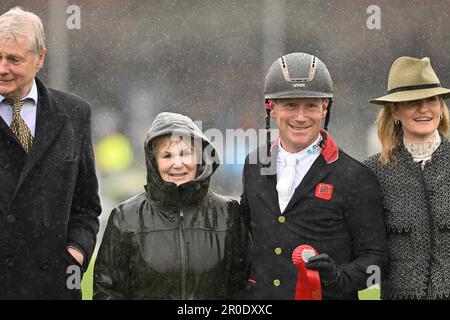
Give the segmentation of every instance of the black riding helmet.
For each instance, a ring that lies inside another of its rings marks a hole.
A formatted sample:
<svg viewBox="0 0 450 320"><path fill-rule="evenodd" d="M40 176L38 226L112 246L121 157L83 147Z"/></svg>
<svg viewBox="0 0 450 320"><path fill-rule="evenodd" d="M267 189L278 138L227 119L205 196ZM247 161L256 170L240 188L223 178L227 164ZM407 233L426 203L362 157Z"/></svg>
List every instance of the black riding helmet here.
<svg viewBox="0 0 450 320"><path fill-rule="evenodd" d="M329 121L333 95L333 83L329 71L323 62L318 58L312 55L305 53L297 52L282 56L275 61L269 69L265 79L265 86L264 91L266 107L266 125L268 142L268 155L270 152L270 110L268 103L270 99L301 98L329 98L329 103L323 129L327 130Z"/></svg>

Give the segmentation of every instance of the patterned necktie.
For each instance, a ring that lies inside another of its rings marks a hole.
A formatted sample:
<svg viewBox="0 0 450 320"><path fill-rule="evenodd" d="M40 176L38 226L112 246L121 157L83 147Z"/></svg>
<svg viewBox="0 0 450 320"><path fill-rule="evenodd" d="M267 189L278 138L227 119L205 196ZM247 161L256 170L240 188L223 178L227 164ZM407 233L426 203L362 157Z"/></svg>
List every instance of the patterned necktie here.
<svg viewBox="0 0 450 320"><path fill-rule="evenodd" d="M33 137L29 128L23 118L21 117L20 112L25 102L26 101L14 100L7 101L13 106L13 118L12 122L10 126L11 130L17 137L24 150L28 153L31 148L33 140Z"/></svg>

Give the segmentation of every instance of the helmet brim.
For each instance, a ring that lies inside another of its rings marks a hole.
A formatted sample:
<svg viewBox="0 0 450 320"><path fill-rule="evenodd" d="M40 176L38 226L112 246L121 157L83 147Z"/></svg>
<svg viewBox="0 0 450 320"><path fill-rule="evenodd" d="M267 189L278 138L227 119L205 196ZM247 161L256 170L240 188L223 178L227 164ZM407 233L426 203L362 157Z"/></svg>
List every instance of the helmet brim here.
<svg viewBox="0 0 450 320"><path fill-rule="evenodd" d="M286 99L305 98L327 98L331 99L333 98L333 94L323 92L311 91L297 91L291 92L293 91L289 92L282 92L272 93L274 94L269 93L265 95L265 99Z"/></svg>

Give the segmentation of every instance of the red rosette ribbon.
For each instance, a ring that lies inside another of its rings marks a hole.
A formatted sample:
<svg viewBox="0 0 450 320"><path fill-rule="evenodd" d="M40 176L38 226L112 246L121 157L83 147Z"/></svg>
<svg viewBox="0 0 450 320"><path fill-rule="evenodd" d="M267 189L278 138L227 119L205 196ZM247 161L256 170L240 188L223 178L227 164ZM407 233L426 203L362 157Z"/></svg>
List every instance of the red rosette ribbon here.
<svg viewBox="0 0 450 320"><path fill-rule="evenodd" d="M319 274L317 270L311 270L306 268L306 263L310 257L318 255L317 251L312 247L308 245L299 245L293 252L292 257L293 265L297 268L298 272L297 283L296 287L295 300L322 300L322 294Z"/></svg>

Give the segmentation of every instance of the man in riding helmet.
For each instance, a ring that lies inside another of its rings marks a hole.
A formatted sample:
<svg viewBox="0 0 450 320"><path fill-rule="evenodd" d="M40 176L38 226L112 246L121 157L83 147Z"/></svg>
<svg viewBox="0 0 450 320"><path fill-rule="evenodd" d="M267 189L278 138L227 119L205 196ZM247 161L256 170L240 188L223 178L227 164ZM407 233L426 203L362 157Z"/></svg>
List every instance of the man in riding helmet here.
<svg viewBox="0 0 450 320"><path fill-rule="evenodd" d="M275 120L279 131L279 136L272 145L268 142L247 156L243 172L243 192L241 198L241 210L250 217L254 245L248 295L248 299L294 299L296 293L297 271L292 262L292 252L300 245L311 245L319 254L304 261L307 269L319 271L322 299L357 299L359 291L374 283L367 279L375 273L379 280L389 263L381 193L376 178L366 167L339 149L326 129L328 123L333 95L333 85L331 77L324 63L316 57L305 53L291 53L276 60L269 69L265 81L265 93L267 118L266 129L270 128L270 117ZM325 119L325 129L320 128Z"/></svg>

